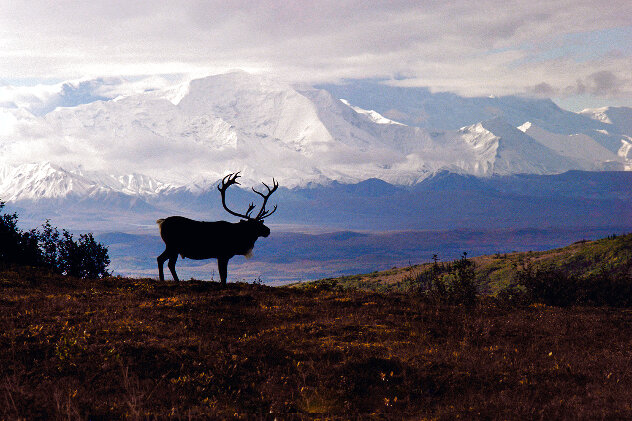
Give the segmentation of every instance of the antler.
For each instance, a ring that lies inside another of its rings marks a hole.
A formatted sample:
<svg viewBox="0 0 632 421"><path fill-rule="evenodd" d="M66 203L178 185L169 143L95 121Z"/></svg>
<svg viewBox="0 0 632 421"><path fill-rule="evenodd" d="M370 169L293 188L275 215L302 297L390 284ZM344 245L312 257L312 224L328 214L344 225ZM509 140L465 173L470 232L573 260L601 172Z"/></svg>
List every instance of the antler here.
<svg viewBox="0 0 632 421"><path fill-rule="evenodd" d="M260 192L252 188L252 190L263 198L263 203L259 212L255 218L251 218L251 214L255 207L254 203L250 203L248 209L244 215L233 211L227 207L225 195L227 188L234 184L240 184L236 179L240 177L238 172L229 174L222 179L221 185L218 185L218 190L221 192L222 204L225 210L231 214L238 217L251 220L258 220L260 221L274 213L277 208L276 204L271 211L267 211L265 207L271 194L275 192L279 186L277 181L273 177L273 186L271 189L266 183L262 183L269 191L265 194Z"/></svg>
<svg viewBox="0 0 632 421"><path fill-rule="evenodd" d="M246 219L252 219L250 214L256 206L251 202L246 213L245 214L241 214L233 211L227 207L226 202L225 195L227 188L234 184L241 184L235 180L240 177L238 172L229 174L222 179L221 185L218 185L218 189L221 194L222 204L225 210L231 214L238 217Z"/></svg>
<svg viewBox="0 0 632 421"><path fill-rule="evenodd" d="M262 220L267 217L274 213L277 209L276 204L271 211L266 211L265 207L269 198L271 194L275 192L279 186L277 181L273 177L273 188L271 189L266 183L262 183L267 189L269 193L264 194L252 188L253 191L262 197L264 200L260 210L258 214L255 218L257 220Z"/></svg>

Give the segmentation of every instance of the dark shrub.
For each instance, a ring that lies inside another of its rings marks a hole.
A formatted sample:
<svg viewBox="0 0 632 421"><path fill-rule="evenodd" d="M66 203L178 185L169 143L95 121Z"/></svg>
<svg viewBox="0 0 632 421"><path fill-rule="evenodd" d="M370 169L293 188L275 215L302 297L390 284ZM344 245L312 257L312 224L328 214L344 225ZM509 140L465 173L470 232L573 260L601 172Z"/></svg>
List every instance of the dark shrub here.
<svg viewBox="0 0 632 421"><path fill-rule="evenodd" d="M463 304L469 306L475 304L477 295L477 288L475 280L475 266L473 262L467 258L466 252L460 259L453 263L454 282L452 284L451 289L452 301L459 304Z"/></svg>
<svg viewBox="0 0 632 421"><path fill-rule="evenodd" d="M531 301L556 306L567 306L577 303L577 279L573 276L556 269L534 268L528 263L523 269L519 270L517 274L519 283L524 286Z"/></svg>
<svg viewBox="0 0 632 421"><path fill-rule="evenodd" d="M579 303L595 305L606 305L616 307L627 307L632 305L632 277L629 272L622 268L617 270L604 266L602 266L599 272L579 281L577 291Z"/></svg>
<svg viewBox="0 0 632 421"><path fill-rule="evenodd" d="M99 278L109 275L107 268L110 262L107 248L95 240L92 234L81 234L77 243L71 234L65 230L60 234L57 228L52 226L48 220L42 226L41 230L33 230L23 233L17 226L18 216L14 213L0 215L0 262L4 263L46 267L57 273L83 278ZM4 207L4 203L0 202L0 210Z"/></svg>
<svg viewBox="0 0 632 421"><path fill-rule="evenodd" d="M58 272L59 264L59 252L60 234L57 228L51 226L50 221L48 219L38 233L39 244L44 264Z"/></svg>
<svg viewBox="0 0 632 421"><path fill-rule="evenodd" d="M430 270L422 273L417 277L416 283L418 291L432 299L442 303L471 306L475 304L477 299L477 290L475 275L475 267L474 262L467 258L467 254L463 253L462 257L453 263L441 264L437 263L436 254L433 258L434 262Z"/></svg>
<svg viewBox="0 0 632 421"><path fill-rule="evenodd" d="M41 265L41 256L38 245L38 239L35 231L23 232L17 228L17 223L18 217L15 213L12 214L4 214L0 215L0 262L27 265ZM4 203L0 201L0 210L4 207Z"/></svg>
<svg viewBox="0 0 632 421"><path fill-rule="evenodd" d="M528 294L524 288L516 285L509 285L498 292L495 298L497 303L509 307L515 307L527 305L530 302Z"/></svg>
<svg viewBox="0 0 632 421"><path fill-rule="evenodd" d="M528 264L517 273L519 283L526 288L528 297L532 301L556 306L583 305L603 305L621 307L632 305L632 278L629 272L629 268L614 270L604 267L596 274L591 274L581 277L553 268L535 268Z"/></svg>

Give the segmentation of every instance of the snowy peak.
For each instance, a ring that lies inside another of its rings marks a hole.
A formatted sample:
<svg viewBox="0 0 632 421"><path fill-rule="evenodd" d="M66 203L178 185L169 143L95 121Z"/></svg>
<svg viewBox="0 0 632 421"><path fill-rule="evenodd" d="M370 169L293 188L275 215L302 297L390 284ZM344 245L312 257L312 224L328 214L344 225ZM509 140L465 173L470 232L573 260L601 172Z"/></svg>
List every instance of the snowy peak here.
<svg viewBox="0 0 632 421"><path fill-rule="evenodd" d="M611 108L609 107L601 107L603 108L589 109L584 109L579 113L595 120L608 124L613 124L606 112Z"/></svg>
<svg viewBox="0 0 632 421"><path fill-rule="evenodd" d="M526 121L530 121L554 133L570 134L605 128L603 124L583 115L562 109L549 99L538 99L513 96L497 97L464 97L448 92L431 92L425 87L408 88L394 85L389 80L349 80L342 84L332 85L319 85L338 98L344 98L355 106L373 110L386 117L408 125L424 128L430 131L449 131L473 125L479 122L501 117L509 124L517 127Z"/></svg>
<svg viewBox="0 0 632 421"><path fill-rule="evenodd" d="M89 179L95 184L105 187L110 190L133 196L147 197L154 196L167 192L175 188L174 186L159 181L146 175L136 173L125 175L108 175L97 172L85 173L78 171L84 176Z"/></svg>
<svg viewBox="0 0 632 421"><path fill-rule="evenodd" d="M584 109L580 114L591 118L592 119L605 123L610 126L610 132L622 134L629 136L632 136L632 108L628 107L602 107L604 108L592 109Z"/></svg>
<svg viewBox="0 0 632 421"><path fill-rule="evenodd" d="M505 175L519 173L546 174L551 173L560 173L576 167L576 163L567 157L559 154L553 150L537 141L517 128L499 118L481 123L483 127L498 137L499 145L497 151L497 156L493 173Z"/></svg>
<svg viewBox="0 0 632 421"><path fill-rule="evenodd" d="M482 123L478 123L471 126L461 128L458 132L466 143L472 146L476 150L487 151L493 149L495 155L498 144L499 137L491 131L486 128Z"/></svg>
<svg viewBox="0 0 632 421"><path fill-rule="evenodd" d="M390 124L405 125L402 123L400 123L385 117L373 110L367 110L351 105L348 101L344 99L340 99L340 101L351 108L359 114L365 115L373 122L377 124Z"/></svg>
<svg viewBox="0 0 632 421"><path fill-rule="evenodd" d="M120 176L116 178L120 183L122 192L124 193L143 196L156 194L169 189L170 186L159 182L145 175L139 174L129 174L131 175Z"/></svg>
<svg viewBox="0 0 632 421"><path fill-rule="evenodd" d="M457 132L459 138L471 149L473 156L468 173L481 176L500 175L523 173L543 174L563 172L572 167L572 163L565 158L539 143L516 128L498 118L462 128Z"/></svg>
<svg viewBox="0 0 632 421"><path fill-rule="evenodd" d="M81 176L67 171L50 163L36 163L23 165L3 171L3 177L0 183L0 190L5 195L2 199L11 202L23 200L38 200L44 198L58 198L67 197L71 195L82 196L90 195L94 190L99 188L96 184Z"/></svg>
<svg viewBox="0 0 632 421"><path fill-rule="evenodd" d="M145 175L135 174L120 176L106 175L99 173L86 173L79 169L70 171L49 162L26 164L14 167L5 166L0 169L0 189L3 193L2 201L15 202L26 200L36 201L43 199L81 198L107 195L113 193L119 193L130 196L145 197L154 196L168 191L174 187L159 182Z"/></svg>
<svg viewBox="0 0 632 421"><path fill-rule="evenodd" d="M220 119L236 129L237 135L244 138L266 140L274 142L281 142L284 147L300 152L314 152L321 144L331 142L331 137L319 119L317 110L313 103L290 86L272 79L248 74L244 72L235 72L224 75L214 76L191 81L187 92L178 104L178 108L187 116L213 116Z"/></svg>
<svg viewBox="0 0 632 421"><path fill-rule="evenodd" d="M575 163L575 167L579 167L595 171L612 170L624 170L624 164L619 156L606 148L591 137L585 134L581 134L567 135L552 133L529 122L527 122L518 128L519 129L542 145L554 151L560 155L572 159Z"/></svg>

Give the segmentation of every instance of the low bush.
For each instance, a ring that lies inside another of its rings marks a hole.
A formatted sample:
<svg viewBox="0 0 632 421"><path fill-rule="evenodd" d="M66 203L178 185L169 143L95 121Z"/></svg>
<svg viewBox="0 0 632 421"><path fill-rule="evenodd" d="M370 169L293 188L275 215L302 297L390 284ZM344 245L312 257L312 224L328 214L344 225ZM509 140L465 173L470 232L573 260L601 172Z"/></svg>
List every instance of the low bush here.
<svg viewBox="0 0 632 421"><path fill-rule="evenodd" d="M0 215L0 263L45 267L56 273L82 278L95 279L110 275L107 268L110 262L107 248L96 241L91 233L80 235L77 242L71 233L66 230L61 232L48 221L42 225L41 229L24 232L18 228L18 218L17 213ZM4 209L4 203L0 201L0 210Z"/></svg>
<svg viewBox="0 0 632 421"><path fill-rule="evenodd" d="M476 303L478 290L476 282L475 269L475 265L473 261L467 258L467 254L465 252L460 259L451 263L443 264L439 264L436 259L429 271L425 271L418 275L416 282L417 288L421 293L434 300L442 303L472 306Z"/></svg>
<svg viewBox="0 0 632 421"><path fill-rule="evenodd" d="M523 268L519 269L517 273L518 282L525 287L529 301L557 306L582 305L611 306L616 307L626 307L632 305L632 281L629 268L614 269L603 266L598 273L581 276L570 274L558 268L535 267L527 263Z"/></svg>

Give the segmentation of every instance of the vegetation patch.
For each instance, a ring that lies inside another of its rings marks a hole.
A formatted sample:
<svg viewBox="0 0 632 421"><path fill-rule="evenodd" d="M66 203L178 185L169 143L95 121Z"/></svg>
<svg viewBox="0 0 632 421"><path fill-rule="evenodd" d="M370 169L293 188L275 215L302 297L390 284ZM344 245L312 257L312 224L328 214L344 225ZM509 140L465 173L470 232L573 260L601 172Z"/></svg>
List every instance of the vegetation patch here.
<svg viewBox="0 0 632 421"><path fill-rule="evenodd" d="M18 228L18 214L0 214L0 266L14 264L44 267L56 273L83 278L100 278L109 275L107 268L110 262L107 248L94 240L92 233L80 234L78 241L74 239L72 234L66 230L60 232L47 221L37 230L23 231ZM0 202L0 213L5 206L4 202Z"/></svg>
<svg viewBox="0 0 632 421"><path fill-rule="evenodd" d="M573 283L572 289L582 290L568 304L582 303L613 306L630 305L627 301L614 299L618 292L621 298L630 296L627 285L632 285L632 234L612 235L607 238L593 241L582 240L564 248L538 252L520 252L468 258L465 254L462 258L454 262L442 262L437 254L433 263L418 265L361 275L347 276L309 283L293 285L302 288L310 288L316 286L336 285L337 289L359 289L385 292L389 291L412 292L420 289L427 290L437 279L445 283L448 288L459 276L459 265L465 264L473 270L473 279L469 280L476 286L477 294L497 296L513 292L538 289L537 282L530 274L537 273L543 277L556 278L562 282ZM594 295L600 289L611 291L612 300L603 291L598 293L599 300L589 300L587 296ZM541 300L540 293L536 293L532 298ZM553 282L559 286L560 282Z"/></svg>
<svg viewBox="0 0 632 421"><path fill-rule="evenodd" d="M100 280L85 280L24 267L9 267L0 272L0 419L244 418L391 418L401 418L623 419L632 417L632 377L629 368L632 357L632 313L626 310L592 306L508 305L499 299L481 297L472 305L437 301L421 293L380 292L345 289L332 281L309 288L271 288L260 285L230 284L223 290L217 283L194 281L175 283L143 279L107 278Z"/></svg>

